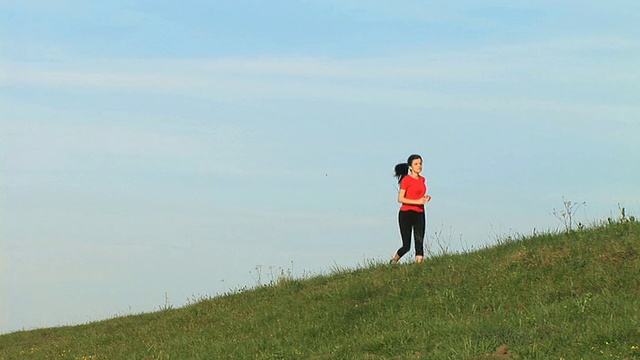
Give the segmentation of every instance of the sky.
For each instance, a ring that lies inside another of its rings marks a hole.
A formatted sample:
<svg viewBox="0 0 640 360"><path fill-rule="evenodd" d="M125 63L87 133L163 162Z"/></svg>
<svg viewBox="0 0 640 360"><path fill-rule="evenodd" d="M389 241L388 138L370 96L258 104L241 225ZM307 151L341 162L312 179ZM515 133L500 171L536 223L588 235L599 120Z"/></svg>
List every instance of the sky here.
<svg viewBox="0 0 640 360"><path fill-rule="evenodd" d="M620 215L620 207L638 215L640 205L640 1L380 1L376 0L170 1L3 0L0 9L0 333L77 324L189 304L196 300L269 283L282 276L305 277L387 261L401 245L397 224L397 183L393 177L393 167L415 153L422 155L431 201L427 207L427 254L468 251L490 246L505 237L562 229L563 221L556 216L568 201L576 205L573 219L589 224ZM409 253L402 262L414 261Z"/></svg>

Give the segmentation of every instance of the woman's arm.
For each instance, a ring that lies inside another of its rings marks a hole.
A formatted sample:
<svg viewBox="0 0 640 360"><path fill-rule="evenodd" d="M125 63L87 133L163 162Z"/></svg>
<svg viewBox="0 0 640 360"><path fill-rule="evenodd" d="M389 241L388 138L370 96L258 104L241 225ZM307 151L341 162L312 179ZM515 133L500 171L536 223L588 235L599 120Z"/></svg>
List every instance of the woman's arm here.
<svg viewBox="0 0 640 360"><path fill-rule="evenodd" d="M429 201L430 201L431 197L432 196L426 195L426 196L419 199L409 199L405 197L406 193L406 189L400 189L398 196L398 202L402 204L413 205L423 205Z"/></svg>

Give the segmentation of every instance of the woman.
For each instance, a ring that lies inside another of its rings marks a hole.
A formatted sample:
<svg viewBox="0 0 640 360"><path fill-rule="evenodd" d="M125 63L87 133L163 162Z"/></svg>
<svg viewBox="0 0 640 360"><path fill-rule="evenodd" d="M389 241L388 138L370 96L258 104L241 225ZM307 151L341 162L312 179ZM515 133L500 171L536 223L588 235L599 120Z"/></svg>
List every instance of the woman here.
<svg viewBox="0 0 640 360"><path fill-rule="evenodd" d="M416 262L419 263L423 261L424 257L424 251L423 246L426 222L424 205L431 200L431 196L426 195L427 190L426 179L421 174L423 166L421 156L413 154L409 157L406 163L402 163L395 166L395 176L398 180L400 187L398 195L398 202L402 204L399 211L398 220L402 242L402 246L391 259L390 263L395 264L410 250L411 244L411 235L413 231L415 246Z"/></svg>

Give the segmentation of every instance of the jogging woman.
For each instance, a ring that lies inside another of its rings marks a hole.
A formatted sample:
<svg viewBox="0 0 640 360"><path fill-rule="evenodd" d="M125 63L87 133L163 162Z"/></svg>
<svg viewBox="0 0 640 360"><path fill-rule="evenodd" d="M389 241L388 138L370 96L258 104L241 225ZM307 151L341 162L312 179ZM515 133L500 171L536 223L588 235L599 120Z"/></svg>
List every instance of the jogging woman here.
<svg viewBox="0 0 640 360"><path fill-rule="evenodd" d="M431 195L426 195L427 189L426 178L420 175L423 168L422 158L418 155L413 154L409 157L406 163L397 164L395 167L395 176L398 180L400 188L398 195L398 202L402 204L399 211L398 218L399 227L402 241L402 247L398 249L396 253L390 261L391 264L395 264L411 249L411 239L412 231L415 242L415 248L416 262L419 263L423 261L424 257L424 241L426 222L424 205L431 200Z"/></svg>

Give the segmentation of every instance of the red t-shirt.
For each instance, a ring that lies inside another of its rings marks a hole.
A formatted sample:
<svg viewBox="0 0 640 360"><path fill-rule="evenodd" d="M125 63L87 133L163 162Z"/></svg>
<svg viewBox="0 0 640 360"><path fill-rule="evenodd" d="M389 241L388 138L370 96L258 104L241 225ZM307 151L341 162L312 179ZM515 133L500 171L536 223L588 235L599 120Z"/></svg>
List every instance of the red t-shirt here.
<svg viewBox="0 0 640 360"><path fill-rule="evenodd" d="M400 189L406 190L405 197L412 200L417 200L425 196L427 191L426 178L420 175L418 179L415 179L409 175L403 177L400 183ZM400 211L406 211L411 210L419 212L424 212L424 205L416 205L402 204Z"/></svg>

